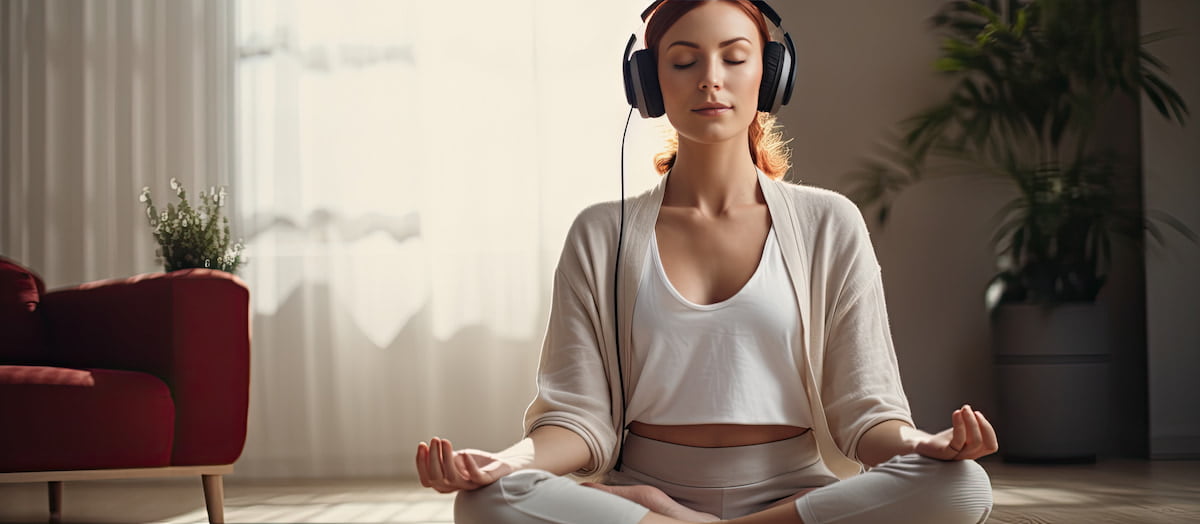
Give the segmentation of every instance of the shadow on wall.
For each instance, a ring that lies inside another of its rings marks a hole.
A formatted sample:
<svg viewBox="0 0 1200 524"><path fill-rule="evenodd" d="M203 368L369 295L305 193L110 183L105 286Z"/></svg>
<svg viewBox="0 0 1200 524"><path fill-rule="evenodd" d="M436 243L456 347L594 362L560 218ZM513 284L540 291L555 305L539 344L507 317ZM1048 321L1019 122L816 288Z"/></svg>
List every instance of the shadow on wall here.
<svg viewBox="0 0 1200 524"><path fill-rule="evenodd" d="M380 231L393 239L397 244L419 237L421 233L421 222L419 212L410 212L400 216L370 212L354 218L349 218L336 211L325 208L318 208L309 213L303 222L282 214L272 213L263 213L250 216L245 222L250 225L246 238L249 242L272 230L294 230L321 235L333 228L341 239L348 242L353 242Z"/></svg>
<svg viewBox="0 0 1200 524"><path fill-rule="evenodd" d="M509 340L482 326L465 326L443 341L434 337L428 302L415 312L386 346L375 345L346 308L339 306L334 290L324 283L302 283L282 301L273 314L256 314L253 319L252 378L250 416L247 445L236 471L243 477L349 477L380 476L416 478L412 457L418 442L436 436L451 439L455 446L499 450L520 438L523 411L535 392L534 380L541 339Z"/></svg>

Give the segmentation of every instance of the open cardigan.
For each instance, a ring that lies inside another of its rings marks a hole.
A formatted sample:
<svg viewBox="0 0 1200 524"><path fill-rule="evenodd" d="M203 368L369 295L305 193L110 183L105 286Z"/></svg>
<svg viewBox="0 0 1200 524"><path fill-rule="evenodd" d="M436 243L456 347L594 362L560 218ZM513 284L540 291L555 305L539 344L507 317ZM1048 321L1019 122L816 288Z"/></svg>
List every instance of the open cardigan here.
<svg viewBox="0 0 1200 524"><path fill-rule="evenodd" d="M798 304L804 333L792 349L809 400L815 437L824 463L842 479L863 471L856 455L857 442L869 428L892 418L912 424L908 403L902 387L888 323L880 270L862 215L850 200L833 191L774 180L759 171L758 176ZM592 460L575 474L586 476L600 475L614 468L623 438L617 426L636 420L637 413L623 413L621 379L617 369L617 332L625 378L630 376L633 307L651 238L670 173L653 188L625 201L625 235L620 252L620 270L614 275L622 202L597 203L581 211L570 228L554 276L550 314L537 376L537 394L525 413L525 435L544 425L558 425L578 433L589 447ZM614 309L614 278L619 278L619 295Z"/></svg>

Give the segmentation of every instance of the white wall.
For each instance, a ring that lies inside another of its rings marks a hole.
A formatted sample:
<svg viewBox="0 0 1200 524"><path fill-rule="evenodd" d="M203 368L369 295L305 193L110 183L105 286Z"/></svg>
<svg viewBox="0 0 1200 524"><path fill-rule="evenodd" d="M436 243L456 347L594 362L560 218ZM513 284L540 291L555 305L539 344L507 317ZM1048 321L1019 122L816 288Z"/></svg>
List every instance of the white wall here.
<svg viewBox="0 0 1200 524"><path fill-rule="evenodd" d="M885 228L868 215L873 241L882 266L894 341L916 423L932 431L949 425L949 412L966 402L987 413L996 413L989 323L983 301L984 287L995 271L990 243L994 214L1014 193L1007 184L973 177L930 181L910 188L899 197ZM779 115L793 141L794 178L813 185L846 190L845 175L859 167L898 128L896 123L942 98L951 85L932 70L939 42L927 22L943 0L893 2L850 0L838 2L774 2L798 48L798 85L793 101ZM1120 423L1104 449L1124 454L1145 454L1145 356L1143 331L1141 255L1127 244L1116 248L1113 276L1099 300L1107 308L1114 353L1113 412ZM1137 158L1137 115L1127 101L1116 101L1105 119L1113 124L1100 138L1103 143Z"/></svg>
<svg viewBox="0 0 1200 524"><path fill-rule="evenodd" d="M994 206L997 196L968 181L947 180L915 186L901 196L885 228L881 229L870 219L873 241L882 265L893 335L914 416L920 426L932 429L949 425L950 411L967 402L986 412L994 411L987 321L981 293L992 270L986 237L988 215L977 210ZM844 174L854 171L900 121L945 95L950 84L933 73L932 64L937 55L937 39L928 29L927 20L942 0L882 2L855 0L842 2L774 2L797 46L799 71L794 99L780 114L793 146L794 177L807 184L845 190Z"/></svg>
<svg viewBox="0 0 1200 524"><path fill-rule="evenodd" d="M1200 367L1200 311L1195 302L1200 292L1200 247L1172 231L1163 246L1149 244L1146 255L1147 318L1150 395L1150 452L1153 457L1200 456L1200 381L1195 380ZM1147 99L1141 105L1145 207L1168 213L1200 233L1200 136L1200 66L1200 3L1193 0L1142 0L1139 5L1141 33L1179 28L1184 34L1148 46L1151 52L1172 66L1170 82L1191 106L1192 118L1185 128L1169 124L1159 116Z"/></svg>

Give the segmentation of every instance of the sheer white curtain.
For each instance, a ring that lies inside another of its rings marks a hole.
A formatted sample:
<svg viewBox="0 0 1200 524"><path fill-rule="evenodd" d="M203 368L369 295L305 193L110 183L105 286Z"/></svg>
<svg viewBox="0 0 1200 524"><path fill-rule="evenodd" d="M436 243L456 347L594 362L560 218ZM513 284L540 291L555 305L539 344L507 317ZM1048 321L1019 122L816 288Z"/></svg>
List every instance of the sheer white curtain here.
<svg viewBox="0 0 1200 524"><path fill-rule="evenodd" d="M346 2L252 0L238 3L238 175L234 189L251 259L243 274L251 286L255 315L250 434L238 473L250 476L411 475L415 443L438 434L466 447L499 448L519 437L521 412L531 397L554 265L571 219L585 204L619 197L619 146L625 114L619 63L627 35L636 29L644 1L482 0L447 2L357 0ZM634 119L627 155L629 193L637 193L657 181L649 159L661 142L658 125Z"/></svg>
<svg viewBox="0 0 1200 524"><path fill-rule="evenodd" d="M234 48L232 3L224 0L185 0L166 2L147 0L5 0L0 3L0 252L38 271L50 287L159 270L154 258L154 242L137 194L143 186L150 186L161 202L169 198L168 180L176 176L190 189L231 182Z"/></svg>

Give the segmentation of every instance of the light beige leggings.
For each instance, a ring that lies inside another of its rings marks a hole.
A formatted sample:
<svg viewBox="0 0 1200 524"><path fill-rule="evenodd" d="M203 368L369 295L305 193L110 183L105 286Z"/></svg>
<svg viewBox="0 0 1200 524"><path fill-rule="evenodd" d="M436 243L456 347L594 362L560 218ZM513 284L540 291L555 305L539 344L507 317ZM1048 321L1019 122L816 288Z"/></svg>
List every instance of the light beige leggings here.
<svg viewBox="0 0 1200 524"><path fill-rule="evenodd" d="M621 485L644 484L658 487L682 505L726 519L758 512L807 488L818 487L795 501L796 510L806 524L833 523L884 523L973 524L985 521L992 507L991 486L986 472L974 461L943 462L916 455L897 456L856 477L839 481L820 460L811 431L793 438L759 445L718 448L689 447L657 441L630 434L625 443L623 466L607 476L604 483ZM508 476L482 489L458 494L455 505L455 523L462 524L550 523L555 524L636 524L650 510L635 503L540 470L524 470Z"/></svg>

